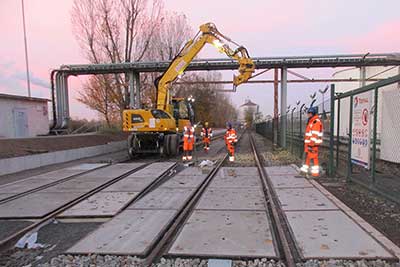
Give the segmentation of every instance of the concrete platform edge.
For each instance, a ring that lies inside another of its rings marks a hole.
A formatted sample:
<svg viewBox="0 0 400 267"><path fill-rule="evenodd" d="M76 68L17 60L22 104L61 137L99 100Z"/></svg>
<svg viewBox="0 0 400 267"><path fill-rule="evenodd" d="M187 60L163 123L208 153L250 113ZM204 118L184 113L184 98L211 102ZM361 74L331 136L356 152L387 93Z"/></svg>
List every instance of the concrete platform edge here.
<svg viewBox="0 0 400 267"><path fill-rule="evenodd" d="M97 156L103 154L117 152L122 150L127 147L127 141L120 141L116 142L111 142L107 144L103 145L94 146L74 149L64 150L41 154L10 158L0 159L0 176L40 167L55 164L62 163L79 159L88 157Z"/></svg>

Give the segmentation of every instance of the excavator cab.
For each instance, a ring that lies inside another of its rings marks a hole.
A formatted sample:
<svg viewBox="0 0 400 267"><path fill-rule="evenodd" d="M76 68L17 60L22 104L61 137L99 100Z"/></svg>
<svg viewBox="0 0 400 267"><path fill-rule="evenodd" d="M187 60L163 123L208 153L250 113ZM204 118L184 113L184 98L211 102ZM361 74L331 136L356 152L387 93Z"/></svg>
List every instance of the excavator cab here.
<svg viewBox="0 0 400 267"><path fill-rule="evenodd" d="M172 103L173 117L175 118L176 122L176 127L178 128L179 132L182 132L184 127L187 123L189 120L193 125L194 123L194 111L192 103L194 103L193 102L184 98L172 98Z"/></svg>

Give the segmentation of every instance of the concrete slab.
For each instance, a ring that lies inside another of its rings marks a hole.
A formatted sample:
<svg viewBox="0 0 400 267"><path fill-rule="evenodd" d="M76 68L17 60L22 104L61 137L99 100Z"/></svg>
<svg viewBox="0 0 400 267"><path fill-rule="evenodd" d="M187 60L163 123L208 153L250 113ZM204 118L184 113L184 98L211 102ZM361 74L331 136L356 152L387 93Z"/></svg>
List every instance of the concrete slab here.
<svg viewBox="0 0 400 267"><path fill-rule="evenodd" d="M27 179L29 180L24 180L17 183L12 183L7 185L0 188L0 193L12 193L16 194L28 191L48 184L56 181L52 179Z"/></svg>
<svg viewBox="0 0 400 267"><path fill-rule="evenodd" d="M176 188L196 188L205 180L206 176L207 175L199 176L190 176L176 175L161 185L161 187Z"/></svg>
<svg viewBox="0 0 400 267"><path fill-rule="evenodd" d="M102 167L108 164L104 163L83 163L85 164L81 164L67 168L65 169L68 170L77 170L86 171Z"/></svg>
<svg viewBox="0 0 400 267"><path fill-rule="evenodd" d="M84 176L86 180L95 180L99 178L105 178L114 177L114 178L124 174L130 171L143 165L143 163L126 163L124 164L116 164L108 166L98 170L82 175L83 178Z"/></svg>
<svg viewBox="0 0 400 267"><path fill-rule="evenodd" d="M64 182L50 187L42 190L39 192L52 192L50 193L59 192L87 192L114 178L115 177L105 178L97 178L97 180L86 180L86 178L81 177L76 179L75 179Z"/></svg>
<svg viewBox="0 0 400 267"><path fill-rule="evenodd" d="M266 212L256 211L202 211L196 210L190 217L172 246L168 253L181 256L189 255L194 257L199 256L211 257L215 256L222 257L239 257L243 256L250 257L268 257L266 258L276 257L273 239L270 228Z"/></svg>
<svg viewBox="0 0 400 267"><path fill-rule="evenodd" d="M203 210L265 210L264 201L264 195L261 189L245 188L240 189L236 188L231 189L221 188L208 188L201 198L197 205L196 209Z"/></svg>
<svg viewBox="0 0 400 267"><path fill-rule="evenodd" d="M272 182L274 188L302 188L309 187L309 188L313 187L312 185L307 179L303 178L298 178L294 176L290 175L273 175L269 176Z"/></svg>
<svg viewBox="0 0 400 267"><path fill-rule="evenodd" d="M11 194L5 193L0 193L0 200L5 199L9 197L13 196L16 194L10 193Z"/></svg>
<svg viewBox="0 0 400 267"><path fill-rule="evenodd" d="M291 228L293 232L298 246L306 259L317 258L335 259L340 258L340 259L349 258L355 259L360 258L366 259L371 258L391 258L392 256L376 241L370 236L359 226L341 211L291 211L285 212Z"/></svg>
<svg viewBox="0 0 400 267"><path fill-rule="evenodd" d="M260 188L261 186L261 181L259 176L235 176L217 175L210 184L209 187L228 188L236 188L253 187Z"/></svg>
<svg viewBox="0 0 400 267"><path fill-rule="evenodd" d="M258 171L256 167L223 167L218 171L217 176L223 177L227 177L246 176L259 176Z"/></svg>
<svg viewBox="0 0 400 267"><path fill-rule="evenodd" d="M159 210L166 209L170 209L179 210L194 191L194 189L190 189L174 188L176 189L168 188L158 188L145 196L139 200L128 207L127 209L155 209Z"/></svg>
<svg viewBox="0 0 400 267"><path fill-rule="evenodd" d="M288 188L284 189L276 189L277 194L283 210L287 211L314 210L338 210L338 207L335 205L316 188Z"/></svg>
<svg viewBox="0 0 400 267"><path fill-rule="evenodd" d="M272 176L273 175L298 175L298 172L294 168L289 165L290 166L279 166L265 167L265 169L268 175Z"/></svg>
<svg viewBox="0 0 400 267"><path fill-rule="evenodd" d="M141 191L149 185L155 180L158 178L153 176L151 177L142 177L130 178L126 177L101 191L108 192L113 192L111 191L118 192L124 192Z"/></svg>
<svg viewBox="0 0 400 267"><path fill-rule="evenodd" d="M4 203L0 205L0 218L8 218L13 217L17 218L28 217L42 217L60 206L78 197L82 193L59 193L61 192L53 193L48 193L39 192L27 195L23 197Z"/></svg>
<svg viewBox="0 0 400 267"><path fill-rule="evenodd" d="M99 216L113 216L119 211L140 192L99 192L64 212L58 217L76 217Z"/></svg>
<svg viewBox="0 0 400 267"><path fill-rule="evenodd" d="M152 163L152 164L128 176L129 178L134 177L147 177L151 176L158 177L160 176L167 170L175 164L175 162L155 162L157 163Z"/></svg>
<svg viewBox="0 0 400 267"><path fill-rule="evenodd" d="M67 253L80 254L89 254L93 253L100 254L119 254L142 255L146 254L149 248L156 240L160 233L173 218L176 212L173 210L125 210L110 221L101 226L96 230L80 241L68 250Z"/></svg>

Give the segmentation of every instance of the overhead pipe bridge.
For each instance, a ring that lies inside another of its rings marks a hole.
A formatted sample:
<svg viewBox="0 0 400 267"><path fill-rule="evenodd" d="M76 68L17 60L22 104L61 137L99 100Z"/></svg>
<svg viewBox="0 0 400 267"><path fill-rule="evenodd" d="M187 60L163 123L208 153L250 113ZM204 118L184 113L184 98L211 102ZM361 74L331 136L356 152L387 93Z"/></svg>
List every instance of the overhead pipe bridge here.
<svg viewBox="0 0 400 267"><path fill-rule="evenodd" d="M136 62L105 64L87 64L63 65L58 69L52 71L51 76L52 97L53 105L53 125L51 130L54 132L61 131L67 128L70 117L69 109L68 88L68 76L91 75L106 74L125 73L129 75L130 101L130 107L135 108L140 108L140 102L139 96L140 92L139 77L140 73L151 72L162 72L166 70L170 63L169 61L162 61L158 62ZM288 69L301 68L325 68L348 67L389 66L400 66L400 53L385 53L383 54L355 54L303 56L275 57L260 57L252 58L256 66L256 69L262 70L269 69L281 69L281 79L281 96L284 98L282 104L286 103L287 91L287 73ZM191 62L185 71L235 70L240 66L233 59L199 59ZM286 106L280 109L286 112Z"/></svg>

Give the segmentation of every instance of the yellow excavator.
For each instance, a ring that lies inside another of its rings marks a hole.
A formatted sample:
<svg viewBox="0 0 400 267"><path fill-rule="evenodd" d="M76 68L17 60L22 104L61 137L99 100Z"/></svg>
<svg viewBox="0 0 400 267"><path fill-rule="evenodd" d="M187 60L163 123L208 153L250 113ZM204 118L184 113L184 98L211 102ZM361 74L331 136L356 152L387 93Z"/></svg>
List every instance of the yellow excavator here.
<svg viewBox="0 0 400 267"><path fill-rule="evenodd" d="M155 82L156 89L157 105L155 109L128 109L123 111L123 131L131 133L128 139L128 151L131 158L139 154L148 153L159 153L162 155L173 156L179 153L179 147L181 140L181 135L184 127L189 121L193 123L194 114L191 101L183 98L170 97L170 91L171 85L177 78L181 76L189 64L200 51L206 43L212 44L222 53L233 59L237 60L239 64L238 76L234 76L233 85L235 87L249 80L255 70L255 65L253 61L249 56L247 50L219 32L213 23L207 23L200 26L200 30L195 37L187 42L178 54L172 61L167 69ZM226 42L234 43L237 47L234 51L228 46Z"/></svg>

